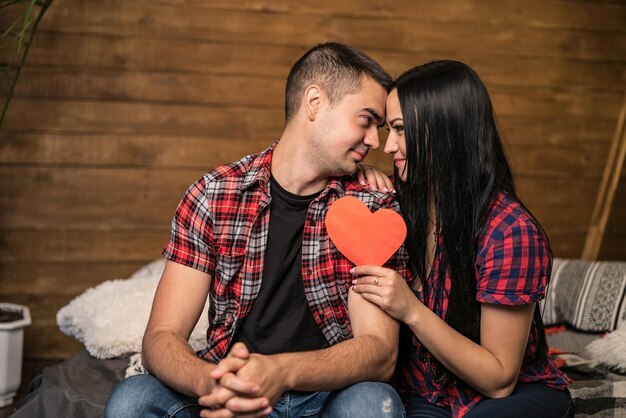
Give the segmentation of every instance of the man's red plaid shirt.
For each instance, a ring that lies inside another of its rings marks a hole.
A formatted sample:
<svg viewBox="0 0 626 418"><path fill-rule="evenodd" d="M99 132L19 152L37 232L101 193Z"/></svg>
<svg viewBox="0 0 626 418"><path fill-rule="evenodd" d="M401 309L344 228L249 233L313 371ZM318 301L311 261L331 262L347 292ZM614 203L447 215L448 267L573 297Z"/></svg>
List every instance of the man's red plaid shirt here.
<svg viewBox="0 0 626 418"><path fill-rule="evenodd" d="M270 167L274 146L260 153L248 156L237 162L219 167L204 175L189 188L179 205L172 222L171 237L163 252L166 259L203 271L213 277L210 291L209 326L207 333L207 347L199 353L210 362L217 362L226 355L236 330L248 314L260 290L268 236L270 213ZM356 196L373 211L383 208L390 208L399 211L398 205L391 195L372 191L362 186L352 177L332 178L325 189L310 205L303 230L302 255L302 274L305 294L314 318L330 345L338 343L352 337L347 307L347 297L352 278L349 271L353 266L335 247L328 236L324 223L326 211L335 200L344 196ZM407 277L406 271L407 255L403 246L385 266L396 270L403 277Z"/></svg>

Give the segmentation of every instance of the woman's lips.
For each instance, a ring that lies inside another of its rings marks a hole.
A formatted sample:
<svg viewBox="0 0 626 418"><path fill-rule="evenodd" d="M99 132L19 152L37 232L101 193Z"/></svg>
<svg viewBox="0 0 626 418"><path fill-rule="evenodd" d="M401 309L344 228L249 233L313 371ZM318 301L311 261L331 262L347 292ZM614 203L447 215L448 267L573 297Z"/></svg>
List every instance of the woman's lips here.
<svg viewBox="0 0 626 418"><path fill-rule="evenodd" d="M407 159L394 159L394 165L398 167L404 165L404 164L406 160Z"/></svg>

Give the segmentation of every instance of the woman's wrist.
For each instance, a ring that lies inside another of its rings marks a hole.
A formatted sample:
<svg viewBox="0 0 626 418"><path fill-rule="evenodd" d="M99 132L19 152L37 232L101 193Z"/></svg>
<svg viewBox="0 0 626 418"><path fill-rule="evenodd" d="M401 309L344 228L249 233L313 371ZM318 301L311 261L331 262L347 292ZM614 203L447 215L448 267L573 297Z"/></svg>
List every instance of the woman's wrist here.
<svg viewBox="0 0 626 418"><path fill-rule="evenodd" d="M409 308L406 316L404 321L409 328L415 332L418 329L421 317L421 312L423 308L425 308L423 304L418 301L412 304Z"/></svg>

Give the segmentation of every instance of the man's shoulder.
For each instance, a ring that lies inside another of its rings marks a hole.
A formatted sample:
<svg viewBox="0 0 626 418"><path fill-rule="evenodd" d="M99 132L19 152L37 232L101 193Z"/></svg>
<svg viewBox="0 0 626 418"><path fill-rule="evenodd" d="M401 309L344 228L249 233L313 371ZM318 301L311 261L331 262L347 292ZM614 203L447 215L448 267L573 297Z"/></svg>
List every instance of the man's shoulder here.
<svg viewBox="0 0 626 418"><path fill-rule="evenodd" d="M216 182L232 180L236 181L239 178L245 178L246 174L250 171L254 161L258 158L261 153L257 153L255 154L251 154L244 157L237 161L232 162L220 165L205 173L204 177L207 182Z"/></svg>
<svg viewBox="0 0 626 418"><path fill-rule="evenodd" d="M245 185L252 182L262 176L264 170L269 170L271 159L270 149L248 155L236 161L218 166L204 174L201 179L203 186L208 192L213 191L236 190L243 189Z"/></svg>

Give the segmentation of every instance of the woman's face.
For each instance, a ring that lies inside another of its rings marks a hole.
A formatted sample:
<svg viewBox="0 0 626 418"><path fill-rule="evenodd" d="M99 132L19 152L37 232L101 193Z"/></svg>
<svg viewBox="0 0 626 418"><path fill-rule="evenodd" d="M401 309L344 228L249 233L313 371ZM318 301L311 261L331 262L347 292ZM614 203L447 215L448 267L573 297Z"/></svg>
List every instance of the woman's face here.
<svg viewBox="0 0 626 418"><path fill-rule="evenodd" d="M388 96L386 106L386 122L389 133L384 149L384 152L393 156L394 164L398 171L399 175L401 181L405 182L407 178L406 143L404 133L403 121L397 89L393 89Z"/></svg>

